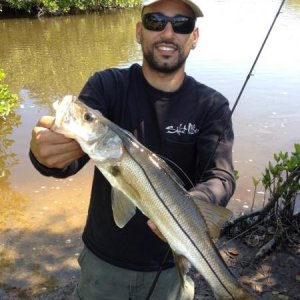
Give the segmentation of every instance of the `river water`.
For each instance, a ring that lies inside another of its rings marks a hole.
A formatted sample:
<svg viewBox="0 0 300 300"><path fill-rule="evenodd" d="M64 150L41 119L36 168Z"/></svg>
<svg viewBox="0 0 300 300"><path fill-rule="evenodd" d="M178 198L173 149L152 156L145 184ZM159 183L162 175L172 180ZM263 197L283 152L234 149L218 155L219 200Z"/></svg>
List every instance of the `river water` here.
<svg viewBox="0 0 300 300"><path fill-rule="evenodd" d="M31 165L27 156L32 128L41 115L53 113L52 102L66 94L78 94L88 77L95 71L109 67L124 67L141 60L140 46L135 42L135 26L140 11L131 9L119 11L112 10L97 14L34 19L30 18L0 19L0 66L7 74L5 81L13 92L19 95L20 107L5 123L1 122L0 191L0 298L2 289L13 287L23 288L34 287L36 293L46 291L67 283L78 276L77 256L82 246L81 234L86 218L93 166L89 164L79 174L64 180L42 177ZM250 208L253 196L252 176L259 177L274 153L280 151L292 151L294 143L300 143L300 0L287 0L261 55L233 116L235 132L234 161L240 177L237 183L237 190L228 205L237 215ZM280 4L280 0L212 0L203 5L205 17L198 21L200 39L198 47L192 51L187 63L187 72L198 80L222 92L233 105ZM254 208L262 207L263 191L259 186Z"/></svg>

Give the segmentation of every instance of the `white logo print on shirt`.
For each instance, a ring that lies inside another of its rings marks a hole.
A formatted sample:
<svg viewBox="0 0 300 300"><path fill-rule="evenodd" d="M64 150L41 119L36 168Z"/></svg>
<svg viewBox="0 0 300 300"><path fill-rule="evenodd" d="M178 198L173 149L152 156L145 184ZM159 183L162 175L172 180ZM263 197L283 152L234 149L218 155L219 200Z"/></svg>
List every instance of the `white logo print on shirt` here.
<svg viewBox="0 0 300 300"><path fill-rule="evenodd" d="M197 129L195 124L194 124L188 123L190 124L181 124L178 126L167 126L166 129L166 133L173 134L177 134L179 135L184 134L193 135L199 132L199 129Z"/></svg>

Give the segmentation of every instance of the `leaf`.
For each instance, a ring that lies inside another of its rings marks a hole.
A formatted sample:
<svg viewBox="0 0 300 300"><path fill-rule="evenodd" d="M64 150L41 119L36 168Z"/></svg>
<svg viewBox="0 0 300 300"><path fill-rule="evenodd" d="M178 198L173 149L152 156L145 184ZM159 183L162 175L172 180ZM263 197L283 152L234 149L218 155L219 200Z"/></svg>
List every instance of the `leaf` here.
<svg viewBox="0 0 300 300"><path fill-rule="evenodd" d="M284 152L280 151L279 156L281 158L283 163L285 163L288 158L288 152L282 153Z"/></svg>
<svg viewBox="0 0 300 300"><path fill-rule="evenodd" d="M252 182L255 188L256 187L257 187L260 182L260 179L256 179L253 175L252 178Z"/></svg>
<svg viewBox="0 0 300 300"><path fill-rule="evenodd" d="M298 160L296 156L292 156L288 164L288 170L291 172L298 166L300 165L300 161Z"/></svg>
<svg viewBox="0 0 300 300"><path fill-rule="evenodd" d="M280 294L279 296L278 294L278 299L283 300L289 300L290 299L289 296L284 295Z"/></svg>
<svg viewBox="0 0 300 300"><path fill-rule="evenodd" d="M234 174L235 180L238 180L239 179L239 175L238 170L234 170Z"/></svg>
<svg viewBox="0 0 300 300"><path fill-rule="evenodd" d="M266 167L265 172L265 174L262 174L263 178L262 179L262 183L266 189L270 187L271 183L271 177L270 172Z"/></svg>
<svg viewBox="0 0 300 300"><path fill-rule="evenodd" d="M272 295L277 295L281 293L278 291L272 291Z"/></svg>
<svg viewBox="0 0 300 300"><path fill-rule="evenodd" d="M4 79L6 75L5 74L3 69L0 69L0 81Z"/></svg>
<svg viewBox="0 0 300 300"><path fill-rule="evenodd" d="M299 283L300 283L300 272L298 272L295 277L296 282Z"/></svg>
<svg viewBox="0 0 300 300"><path fill-rule="evenodd" d="M275 170L273 165L270 161L268 165L269 166L269 170L271 173L272 174L276 173L275 172Z"/></svg>

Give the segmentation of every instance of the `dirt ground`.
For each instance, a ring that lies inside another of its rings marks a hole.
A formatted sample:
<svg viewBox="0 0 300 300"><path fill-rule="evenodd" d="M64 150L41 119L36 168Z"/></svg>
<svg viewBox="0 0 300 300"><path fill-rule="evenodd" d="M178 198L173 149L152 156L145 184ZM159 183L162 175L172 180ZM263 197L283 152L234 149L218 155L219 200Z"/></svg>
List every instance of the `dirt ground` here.
<svg viewBox="0 0 300 300"><path fill-rule="evenodd" d="M255 256L260 248L256 247L250 247L243 242L239 241L222 241L226 245L220 249L223 257L230 269L247 289L253 292L257 299L269 300L273 299L290 300L300 300L300 283L299 279L300 271L300 244L292 248L278 248L273 250L270 254L255 262ZM201 275L195 273L194 276L196 284L196 291L195 300L205 299L210 300L215 299L209 287L203 279L201 279Z"/></svg>
<svg viewBox="0 0 300 300"><path fill-rule="evenodd" d="M224 239L218 243L224 245L219 247L222 256L233 273L239 278L241 283L255 294L258 299L268 300L272 299L277 300L300 300L300 244L289 248L278 248L273 251L262 259L255 263L254 259L258 249L257 247L250 247L241 241L229 241ZM68 284L62 287L58 287L52 291L37 295L34 288L25 290L11 288L8 290L2 289L2 293L0 293L0 300L7 300L29 299L44 300L71 300L71 296L77 279L73 277ZM204 280L201 275L191 270L191 275L195 282L196 291L194 300L211 300L215 299L211 290Z"/></svg>

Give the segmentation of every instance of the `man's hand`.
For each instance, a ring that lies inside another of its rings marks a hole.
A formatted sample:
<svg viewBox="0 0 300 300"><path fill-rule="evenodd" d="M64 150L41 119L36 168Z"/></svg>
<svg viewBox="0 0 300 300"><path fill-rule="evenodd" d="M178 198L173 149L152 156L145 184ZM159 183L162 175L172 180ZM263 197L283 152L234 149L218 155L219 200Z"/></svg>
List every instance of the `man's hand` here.
<svg viewBox="0 0 300 300"><path fill-rule="evenodd" d="M154 222L150 219L147 222L147 223L150 228L159 238L165 242L167 242L167 241L158 228Z"/></svg>
<svg viewBox="0 0 300 300"><path fill-rule="evenodd" d="M78 143L74 139L68 138L61 134L55 132L51 130L51 126L54 124L55 118L48 116L42 116L39 121L32 131L32 138L30 143L30 147L33 154L38 161L45 166L51 168L58 168L62 169L70 164L75 160L79 158L84 154Z"/></svg>

